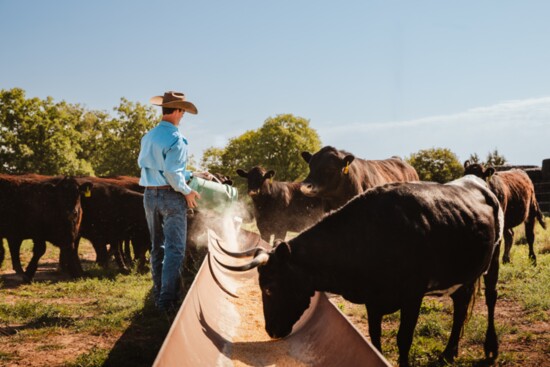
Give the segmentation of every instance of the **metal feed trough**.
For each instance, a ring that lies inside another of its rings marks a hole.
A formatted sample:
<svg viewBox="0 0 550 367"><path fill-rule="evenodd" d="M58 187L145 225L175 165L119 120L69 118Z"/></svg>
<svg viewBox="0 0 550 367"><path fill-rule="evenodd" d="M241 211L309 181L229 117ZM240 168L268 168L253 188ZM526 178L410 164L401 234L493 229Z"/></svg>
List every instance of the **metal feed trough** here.
<svg viewBox="0 0 550 367"><path fill-rule="evenodd" d="M209 252L202 264L172 325L154 362L154 366L261 366L391 366L388 362L323 294L318 291L312 298L310 306L294 326L291 334L283 339L273 340L268 337L263 324L263 313L256 269L245 272L232 272L220 267L211 256L224 257L217 245L217 241L222 241L224 247L229 245L210 229L208 235ZM240 230L238 243L247 243L249 248L257 246L270 247L256 233ZM226 258L228 262L241 260Z"/></svg>

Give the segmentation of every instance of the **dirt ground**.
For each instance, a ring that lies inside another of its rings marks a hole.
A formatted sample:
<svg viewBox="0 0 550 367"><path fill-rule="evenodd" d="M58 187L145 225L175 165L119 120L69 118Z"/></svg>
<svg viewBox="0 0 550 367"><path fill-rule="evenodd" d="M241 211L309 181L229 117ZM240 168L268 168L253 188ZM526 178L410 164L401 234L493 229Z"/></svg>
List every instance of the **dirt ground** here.
<svg viewBox="0 0 550 367"><path fill-rule="evenodd" d="M70 333L66 330L59 330L54 336L48 336L39 335L21 340L18 335L18 330L30 327L23 325L0 325L0 357L3 353L16 355L18 358L4 361L0 358L0 366L28 366L32 367L45 366L66 366L66 363L85 351L89 351L95 348L109 349L113 347L121 335L97 335ZM500 340L501 356L510 355L514 358L502 358L497 361L498 366L546 367L550 365L550 322L527 322L519 305L513 302L499 299L496 310L496 324L506 324L506 329L510 331L503 334ZM36 275L35 281L40 282L61 280L67 277L56 272L57 264L54 259L45 259L41 264ZM359 311L347 316L360 332L368 336L367 323ZM9 267L0 273L3 281L3 289L12 287L20 282ZM475 306L475 312L486 316L485 306L482 296ZM344 303L348 307L363 307L349 304L339 296L330 296L331 301L336 305ZM474 353L481 359L483 354L483 348L481 343L470 346L478 352ZM397 329L397 322L383 322L384 329ZM16 301L15 297L3 294L3 301L8 304ZM85 258L92 259L94 254L86 254ZM67 302L79 302L78 299L68 299ZM461 341L461 350L465 349L464 341ZM384 338L383 343L394 342ZM143 335L139 335L140 341L143 342Z"/></svg>

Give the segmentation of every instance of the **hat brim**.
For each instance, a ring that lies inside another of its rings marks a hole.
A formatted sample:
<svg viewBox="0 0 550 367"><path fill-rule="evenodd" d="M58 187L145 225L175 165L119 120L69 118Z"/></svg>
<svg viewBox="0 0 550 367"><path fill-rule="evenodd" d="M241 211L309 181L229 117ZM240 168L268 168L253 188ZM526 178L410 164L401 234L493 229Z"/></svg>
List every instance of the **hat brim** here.
<svg viewBox="0 0 550 367"><path fill-rule="evenodd" d="M193 103L186 101L176 101L168 102L163 104L162 102L163 100L163 96L155 96L150 99L150 103L151 103L158 106L172 108L182 109L192 114L197 114L198 112L197 108L196 107Z"/></svg>

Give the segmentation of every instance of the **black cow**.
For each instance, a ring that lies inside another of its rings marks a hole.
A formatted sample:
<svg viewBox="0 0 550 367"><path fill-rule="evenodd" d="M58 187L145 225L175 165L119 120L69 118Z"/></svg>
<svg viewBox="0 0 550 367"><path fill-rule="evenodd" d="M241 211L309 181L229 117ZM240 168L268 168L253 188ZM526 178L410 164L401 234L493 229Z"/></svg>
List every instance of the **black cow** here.
<svg viewBox="0 0 550 367"><path fill-rule="evenodd" d="M259 265L259 281L262 292L266 331L273 338L285 337L310 303L310 298L316 290L339 294L349 301L366 304L371 341L381 350L381 323L383 315L401 310L397 339L400 366L408 366L408 356L423 297L428 294L450 293L454 307L453 325L450 337L442 356L445 361L451 361L458 355L458 343L476 283L481 275L485 275L485 292L489 319L484 347L487 357L495 359L498 354L498 343L494 325L494 311L497 295L499 243L502 234L503 214L496 197L479 178L470 176L445 184L423 182L386 184L369 190L353 199L342 208L324 217L320 222L289 241L280 243L273 251L257 250L257 255L251 263L243 266L225 266L233 270L246 270Z"/></svg>
<svg viewBox="0 0 550 367"><path fill-rule="evenodd" d="M523 170L517 169L513 169L509 171L496 172L493 167L485 167L479 164L471 164L468 160L464 162L465 175L472 174L484 179L488 182L489 187L498 198L505 214L504 231L504 239L505 247L502 261L505 263L510 263L510 251L513 241L514 233L513 228L524 223L525 233L529 247L529 256L533 264L536 265L536 255L534 249L534 244L535 236L534 231L535 221L538 220L542 227L546 229L546 225L535 195L534 186L530 178Z"/></svg>
<svg viewBox="0 0 550 367"><path fill-rule="evenodd" d="M36 271L39 260L46 250L46 240L60 248L60 257L72 276L77 277L83 274L75 243L80 228L82 213L80 197L82 192L90 189L91 183L79 184L74 178L64 177L48 178L44 176L22 176L0 175L0 238L7 238L10 249L13 268L18 274L22 274L26 281L31 281ZM24 239L34 239L33 256L24 273L21 265L19 255L19 249Z"/></svg>
<svg viewBox="0 0 550 367"><path fill-rule="evenodd" d="M115 257L120 269L127 270L121 251L123 241L131 240L133 245L135 258L137 259L140 270L144 269L146 262L145 255L150 246L150 238L143 203L143 193L127 189L124 182L114 182L110 179L91 177L82 177L77 180L84 182L93 182L93 187L90 193L82 198L83 218L79 237L84 237L92 243L97 255L96 261L106 268L110 257L107 251L107 244L110 244L111 252ZM131 181L128 187L133 187Z"/></svg>
<svg viewBox="0 0 550 367"><path fill-rule="evenodd" d="M236 171L239 176L247 179L248 185L248 194L253 202L254 210L257 226L264 241L269 242L272 234L275 240L284 240L288 231L299 232L314 224L323 216L322 203L321 199L314 197L307 197L300 190L300 183L294 182L285 182L273 181L274 170L267 171L261 167L255 166L247 172L241 169Z"/></svg>
<svg viewBox="0 0 550 367"><path fill-rule="evenodd" d="M353 155L343 150L339 150L330 146L326 146L314 154L307 152L302 152L302 157L309 165L310 171L300 188L305 195L322 198L325 212L337 209L342 206L352 198L372 187L391 182L419 181L419 178L414 168L398 157L382 160L366 160L357 158Z"/></svg>

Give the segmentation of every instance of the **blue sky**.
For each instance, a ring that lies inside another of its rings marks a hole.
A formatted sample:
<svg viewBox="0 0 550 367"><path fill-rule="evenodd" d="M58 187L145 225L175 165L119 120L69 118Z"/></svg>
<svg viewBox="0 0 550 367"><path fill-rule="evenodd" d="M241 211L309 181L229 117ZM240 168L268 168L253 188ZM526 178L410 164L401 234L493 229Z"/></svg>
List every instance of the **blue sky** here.
<svg viewBox="0 0 550 367"><path fill-rule="evenodd" d="M266 118L287 112L309 119L311 127L318 131L323 144L347 150L362 158L381 159L394 155L405 157L421 149L436 147L450 148L463 161L474 151L483 158L496 147L512 164L539 164L550 155L550 21L550 2L525 0L439 1L259 1L78 1L0 0L0 89L23 88L29 97L52 97L56 100L82 104L89 108L112 112L122 97L134 102L148 103L149 98L169 90L183 91L199 110L199 115L185 115L181 128L190 141L190 151L198 159L209 146L224 146L228 139L261 126Z"/></svg>

